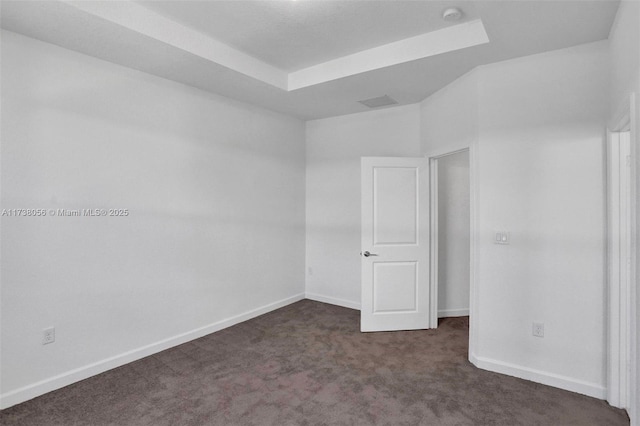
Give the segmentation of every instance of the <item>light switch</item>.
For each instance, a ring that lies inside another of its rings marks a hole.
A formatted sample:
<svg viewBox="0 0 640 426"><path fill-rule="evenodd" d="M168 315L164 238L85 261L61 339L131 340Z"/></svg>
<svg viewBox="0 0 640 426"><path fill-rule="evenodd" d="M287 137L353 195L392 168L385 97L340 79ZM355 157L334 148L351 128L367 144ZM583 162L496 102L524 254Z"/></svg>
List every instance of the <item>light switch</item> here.
<svg viewBox="0 0 640 426"><path fill-rule="evenodd" d="M501 244L506 245L510 243L510 236L508 231L496 231L495 234L494 244Z"/></svg>

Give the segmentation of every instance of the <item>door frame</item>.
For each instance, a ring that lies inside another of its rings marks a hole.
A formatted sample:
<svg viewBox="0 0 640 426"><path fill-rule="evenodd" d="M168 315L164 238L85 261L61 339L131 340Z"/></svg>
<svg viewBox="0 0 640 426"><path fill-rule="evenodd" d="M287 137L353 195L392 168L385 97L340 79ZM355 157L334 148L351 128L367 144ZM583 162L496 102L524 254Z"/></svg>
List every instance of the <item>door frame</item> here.
<svg viewBox="0 0 640 426"><path fill-rule="evenodd" d="M637 371L637 358L636 325L634 321L638 314L637 300L636 259L637 248L636 235L636 184L637 132L636 113L637 103L635 94L631 94L620 110L620 114L608 125L606 144L606 178L607 202L606 206L607 224L606 229L607 253L606 257L607 309L607 400L611 405L633 411L638 409L634 407ZM629 164L628 181L626 185L619 180L619 171L612 162L615 156L619 157L617 134L626 131L630 132ZM620 202L628 203L630 212L626 232L628 241L620 241L619 236L611 234L619 227L618 220L620 216ZM629 261L628 269L626 273L621 269L621 257L627 257ZM621 253L616 244L626 243Z"/></svg>
<svg viewBox="0 0 640 426"><path fill-rule="evenodd" d="M630 149L620 136L628 130L624 128L619 131L607 131L607 271L609 316L608 327L608 351L607 398L611 405L621 408L628 408L629 387L628 367L630 360L630 292L631 288L630 275L631 264L630 203L631 198Z"/></svg>
<svg viewBox="0 0 640 426"><path fill-rule="evenodd" d="M478 292L476 276L477 266L477 203L478 199L477 178L477 151L475 142L468 146L438 150L424 155L429 159L430 181L429 195L430 205L430 243L430 328L437 328L438 320L438 197L438 159L451 155L467 151L469 155L469 185L470 241L470 249L469 304L469 348L468 357L470 361L475 358L475 349L478 339L478 333L477 328L479 311L478 306Z"/></svg>

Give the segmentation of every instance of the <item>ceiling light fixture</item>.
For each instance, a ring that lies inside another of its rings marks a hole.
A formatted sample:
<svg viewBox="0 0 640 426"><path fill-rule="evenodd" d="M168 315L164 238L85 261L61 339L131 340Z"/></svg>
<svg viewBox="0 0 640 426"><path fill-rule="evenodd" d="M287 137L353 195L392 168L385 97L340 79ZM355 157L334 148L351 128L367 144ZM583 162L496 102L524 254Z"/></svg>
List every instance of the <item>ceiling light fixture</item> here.
<svg viewBox="0 0 640 426"><path fill-rule="evenodd" d="M456 21L458 20L462 17L463 13L459 8L452 7L454 8L448 8L444 11L442 16L443 20L448 21Z"/></svg>

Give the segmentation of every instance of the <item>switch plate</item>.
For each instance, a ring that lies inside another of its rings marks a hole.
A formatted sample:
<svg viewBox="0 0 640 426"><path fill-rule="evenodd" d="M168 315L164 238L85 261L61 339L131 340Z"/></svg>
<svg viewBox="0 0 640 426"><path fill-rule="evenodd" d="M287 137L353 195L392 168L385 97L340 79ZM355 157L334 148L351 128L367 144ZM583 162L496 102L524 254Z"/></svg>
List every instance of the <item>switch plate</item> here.
<svg viewBox="0 0 640 426"><path fill-rule="evenodd" d="M494 242L496 244L501 244L506 245L510 244L510 233L507 231L495 231Z"/></svg>

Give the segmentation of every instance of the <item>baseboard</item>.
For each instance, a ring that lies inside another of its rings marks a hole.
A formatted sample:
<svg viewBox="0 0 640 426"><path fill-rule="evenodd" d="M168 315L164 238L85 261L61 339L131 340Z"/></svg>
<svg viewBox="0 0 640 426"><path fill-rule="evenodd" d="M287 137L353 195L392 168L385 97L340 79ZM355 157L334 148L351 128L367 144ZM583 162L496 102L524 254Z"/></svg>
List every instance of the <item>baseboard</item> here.
<svg viewBox="0 0 640 426"><path fill-rule="evenodd" d="M223 329L283 307L306 298L304 294L299 294L294 296L271 303L258 308L193 330L176 336L96 362L61 374L53 377L0 395L0 409L4 409L52 391L137 360Z"/></svg>
<svg viewBox="0 0 640 426"><path fill-rule="evenodd" d="M556 374L521 366L500 361L476 356L470 353L469 361L477 367L486 370L511 376L558 388L600 399L606 399L606 388L595 383L591 383Z"/></svg>
<svg viewBox="0 0 640 426"><path fill-rule="evenodd" d="M465 316L469 316L469 310L468 308L466 309L448 309L438 310L438 318L453 317Z"/></svg>
<svg viewBox="0 0 640 426"><path fill-rule="evenodd" d="M357 302L354 302L346 300L307 292L304 296L308 299L316 301L335 305L357 310L360 310L361 304Z"/></svg>

